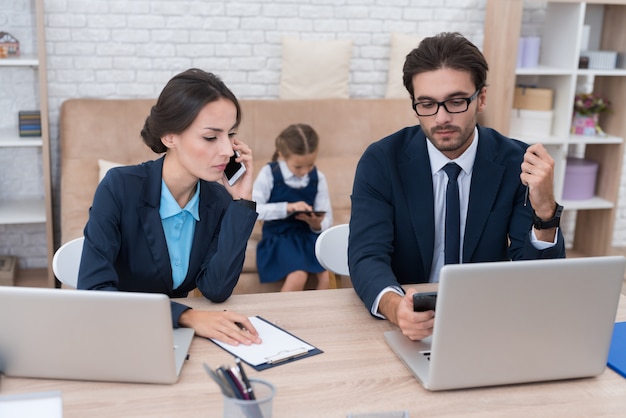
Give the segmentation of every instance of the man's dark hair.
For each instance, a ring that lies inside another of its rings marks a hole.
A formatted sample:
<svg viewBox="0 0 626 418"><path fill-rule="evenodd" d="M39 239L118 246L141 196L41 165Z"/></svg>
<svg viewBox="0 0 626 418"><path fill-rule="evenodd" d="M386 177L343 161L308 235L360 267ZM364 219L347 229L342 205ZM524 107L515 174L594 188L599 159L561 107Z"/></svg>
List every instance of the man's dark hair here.
<svg viewBox="0 0 626 418"><path fill-rule="evenodd" d="M407 55L403 69L403 82L410 95L414 101L413 78L416 74L446 68L469 72L477 90L485 86L488 67L485 57L477 47L459 33L455 32L445 32L434 36L425 38L421 41L418 47L414 49Z"/></svg>

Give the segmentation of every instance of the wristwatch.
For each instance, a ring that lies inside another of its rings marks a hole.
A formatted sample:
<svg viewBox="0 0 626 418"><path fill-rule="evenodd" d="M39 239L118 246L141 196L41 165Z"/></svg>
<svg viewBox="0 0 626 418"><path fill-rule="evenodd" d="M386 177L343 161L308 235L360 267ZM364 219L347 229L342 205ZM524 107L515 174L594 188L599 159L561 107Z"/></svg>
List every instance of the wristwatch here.
<svg viewBox="0 0 626 418"><path fill-rule="evenodd" d="M560 226L560 218L564 207L556 203L556 207L554 216L550 219L545 221L537 216L534 210L532 211L533 225L535 229L539 230L553 228Z"/></svg>

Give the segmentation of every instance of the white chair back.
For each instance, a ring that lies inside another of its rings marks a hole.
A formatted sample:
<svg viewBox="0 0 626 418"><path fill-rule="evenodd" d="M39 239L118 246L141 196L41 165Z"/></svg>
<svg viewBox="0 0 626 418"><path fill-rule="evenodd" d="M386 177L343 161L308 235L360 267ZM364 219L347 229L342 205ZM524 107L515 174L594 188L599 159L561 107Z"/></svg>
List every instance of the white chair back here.
<svg viewBox="0 0 626 418"><path fill-rule="evenodd" d="M80 237L63 244L55 253L53 257L52 266L54 274L61 283L76 288L77 286L78 275L83 246L84 237Z"/></svg>
<svg viewBox="0 0 626 418"><path fill-rule="evenodd" d="M334 274L345 276L349 276L347 249L348 251L348 246L349 224L341 224L332 227L321 233L317 238L315 248L315 253L318 260L323 267Z"/></svg>

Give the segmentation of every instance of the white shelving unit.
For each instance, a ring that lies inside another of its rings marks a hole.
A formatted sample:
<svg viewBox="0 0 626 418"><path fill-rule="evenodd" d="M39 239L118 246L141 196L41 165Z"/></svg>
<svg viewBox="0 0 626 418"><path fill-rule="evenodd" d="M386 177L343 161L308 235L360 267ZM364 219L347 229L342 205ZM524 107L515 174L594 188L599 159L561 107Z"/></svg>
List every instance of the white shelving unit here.
<svg viewBox="0 0 626 418"><path fill-rule="evenodd" d="M527 143L543 143L555 160L555 194L558 201L569 211L576 211L576 221L572 254L593 256L609 254L611 245L626 133L626 69L578 69L584 26L590 26L589 47L593 50L608 50L626 53L626 1L614 0L595 1L547 0L545 21L541 35L541 49L538 68L516 68L516 54L521 28L523 9L523 0L488 0L485 27L485 40L484 51L490 67L488 84L496 94L491 94L483 123L507 134L509 129L514 87L520 83L554 90L553 122L551 135L543 137L517 137ZM578 136L570 134L575 93L581 91L581 85L609 99L616 111L600 116L600 124L608 136ZM581 156L599 163L595 196L587 200L564 201L562 197L567 155Z"/></svg>
<svg viewBox="0 0 626 418"><path fill-rule="evenodd" d="M51 191L48 104L45 41L43 0L33 0L28 2L35 10L35 25L32 29L36 36L37 48L37 56L23 56L0 59L0 72L9 67L18 69L22 71L36 71L36 88L39 98L39 108L41 115L41 123L42 133L40 137L20 137L16 114L1 116L10 118L15 122L13 127L0 129L0 152L11 152L12 149L26 147L36 147L41 148L43 174L44 196L40 197L10 198L0 200L0 224L31 224L38 223L45 224L47 240L48 272L48 285L52 287L56 284L51 267L51 262L54 249L53 244L52 204ZM1 96L8 93L0 92ZM26 9L31 14L32 10ZM11 97L9 92L7 97Z"/></svg>

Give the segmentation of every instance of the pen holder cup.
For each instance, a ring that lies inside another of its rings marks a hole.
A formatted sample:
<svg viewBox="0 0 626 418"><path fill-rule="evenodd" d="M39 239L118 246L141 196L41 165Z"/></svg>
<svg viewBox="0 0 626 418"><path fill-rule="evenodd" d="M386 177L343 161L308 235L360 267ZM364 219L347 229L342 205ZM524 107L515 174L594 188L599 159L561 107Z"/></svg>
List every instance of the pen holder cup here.
<svg viewBox="0 0 626 418"><path fill-rule="evenodd" d="M224 396L223 413L224 418L272 418L273 401L276 391L275 386L269 382L261 379L250 378L249 380L255 396L256 400L245 400Z"/></svg>

